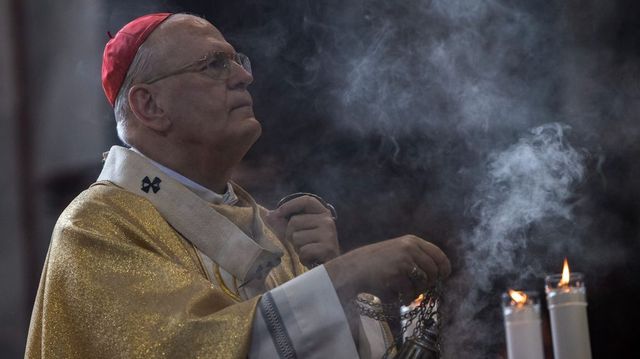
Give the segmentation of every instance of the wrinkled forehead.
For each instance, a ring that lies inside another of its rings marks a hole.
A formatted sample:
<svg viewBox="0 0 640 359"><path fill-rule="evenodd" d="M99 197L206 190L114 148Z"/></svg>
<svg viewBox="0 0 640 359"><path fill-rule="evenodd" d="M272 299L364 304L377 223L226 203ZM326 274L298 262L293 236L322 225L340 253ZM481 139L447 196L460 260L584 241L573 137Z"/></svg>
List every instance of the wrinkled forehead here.
<svg viewBox="0 0 640 359"><path fill-rule="evenodd" d="M187 61L192 61L212 51L218 51L235 52L234 48L227 42L220 31L214 26L206 20L195 16L182 14L177 14L172 16L159 26L157 30L152 33L148 40L151 46L157 47L158 53L161 54L162 59L156 59L166 65L173 66L183 64Z"/></svg>

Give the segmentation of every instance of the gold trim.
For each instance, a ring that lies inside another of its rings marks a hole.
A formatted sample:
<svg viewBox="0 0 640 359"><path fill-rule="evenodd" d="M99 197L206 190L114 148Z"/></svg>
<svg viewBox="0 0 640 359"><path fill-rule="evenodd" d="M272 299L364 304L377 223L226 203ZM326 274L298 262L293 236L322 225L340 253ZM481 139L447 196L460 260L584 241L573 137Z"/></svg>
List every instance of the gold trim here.
<svg viewBox="0 0 640 359"><path fill-rule="evenodd" d="M231 291L226 285L220 271L220 266L216 262L215 267L215 272L216 280L219 282L220 286L224 292L235 300L241 303L242 299L238 294L237 294ZM235 281L235 276L234 279Z"/></svg>

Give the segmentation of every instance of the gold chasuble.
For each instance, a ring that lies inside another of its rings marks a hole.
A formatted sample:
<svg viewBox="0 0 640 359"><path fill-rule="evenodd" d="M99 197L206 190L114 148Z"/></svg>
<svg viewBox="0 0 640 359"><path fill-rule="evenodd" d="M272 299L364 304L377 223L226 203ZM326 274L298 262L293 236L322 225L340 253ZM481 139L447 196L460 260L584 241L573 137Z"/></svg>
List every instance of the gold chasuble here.
<svg viewBox="0 0 640 359"><path fill-rule="evenodd" d="M235 206L212 205L157 168L141 155L125 148L114 146L107 157L103 171L97 182L77 197L63 212L54 229L32 315L26 350L27 358L247 358L253 319L259 296L249 297L284 283L305 271L290 246L281 242L262 221L260 214L265 212L245 191L233 184L240 201ZM241 288L225 285L220 275L220 269L233 278L233 282L247 285Z"/></svg>

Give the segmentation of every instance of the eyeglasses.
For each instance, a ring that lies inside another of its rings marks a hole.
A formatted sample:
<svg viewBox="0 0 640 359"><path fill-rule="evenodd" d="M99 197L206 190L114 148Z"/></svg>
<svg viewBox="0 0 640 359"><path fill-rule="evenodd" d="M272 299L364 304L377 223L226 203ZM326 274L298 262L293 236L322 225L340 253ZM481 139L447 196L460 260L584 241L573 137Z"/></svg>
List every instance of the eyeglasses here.
<svg viewBox="0 0 640 359"><path fill-rule="evenodd" d="M217 80L227 80L231 75L231 71L232 61L239 65L250 74L252 73L250 60L247 56L241 53L235 53L221 52L217 52L211 52L195 62L189 64L169 73L156 76L149 80L143 82L150 84L174 75L190 72L203 72L205 75Z"/></svg>

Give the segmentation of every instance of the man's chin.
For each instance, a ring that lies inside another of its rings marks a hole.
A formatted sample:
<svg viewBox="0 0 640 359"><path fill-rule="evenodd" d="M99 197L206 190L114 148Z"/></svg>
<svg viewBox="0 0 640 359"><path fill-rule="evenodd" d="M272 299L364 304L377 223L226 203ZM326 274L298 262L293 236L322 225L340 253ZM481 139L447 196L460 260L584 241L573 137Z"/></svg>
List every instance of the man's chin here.
<svg viewBox="0 0 640 359"><path fill-rule="evenodd" d="M248 117L243 119L242 118L243 123L242 130L243 136L253 143L259 138L262 132L262 127L259 121L254 117Z"/></svg>

